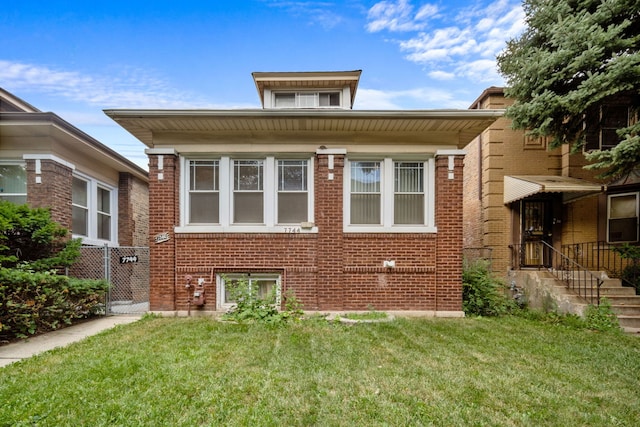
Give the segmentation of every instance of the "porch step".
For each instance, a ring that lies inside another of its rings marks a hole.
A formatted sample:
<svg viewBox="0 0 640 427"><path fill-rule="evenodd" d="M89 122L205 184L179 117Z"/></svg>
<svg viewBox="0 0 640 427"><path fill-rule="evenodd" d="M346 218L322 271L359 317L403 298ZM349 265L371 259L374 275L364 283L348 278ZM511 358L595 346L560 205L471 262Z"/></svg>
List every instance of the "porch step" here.
<svg viewBox="0 0 640 427"><path fill-rule="evenodd" d="M609 297L610 296L636 296L635 288L621 286L621 285L616 286L606 285L608 284L603 284L600 289L600 295Z"/></svg>
<svg viewBox="0 0 640 427"><path fill-rule="evenodd" d="M619 324L626 332L628 328L629 329L640 329L640 314L635 315L619 315L617 316Z"/></svg>
<svg viewBox="0 0 640 427"><path fill-rule="evenodd" d="M613 307L618 306L640 306L640 296L636 295L605 295Z"/></svg>
<svg viewBox="0 0 640 427"><path fill-rule="evenodd" d="M616 315L620 316L623 315L629 315L631 316L640 314L640 305L612 305L612 309Z"/></svg>

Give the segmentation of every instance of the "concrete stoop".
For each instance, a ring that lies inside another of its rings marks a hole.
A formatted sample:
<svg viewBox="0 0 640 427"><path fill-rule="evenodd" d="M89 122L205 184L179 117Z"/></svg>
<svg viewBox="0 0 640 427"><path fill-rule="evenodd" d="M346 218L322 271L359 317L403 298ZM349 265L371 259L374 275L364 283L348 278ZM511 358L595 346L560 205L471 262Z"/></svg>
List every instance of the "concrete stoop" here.
<svg viewBox="0 0 640 427"><path fill-rule="evenodd" d="M588 303L545 270L522 270L510 272L511 284L523 289L526 295L528 304L532 308L548 311L552 310L562 314L572 314L583 316ZM635 294L635 288L623 287L619 279L611 279L603 272L593 272L598 276L602 278L604 282L600 289L600 297L606 297L611 304L612 309L617 316L620 325L626 333L640 334L640 296Z"/></svg>

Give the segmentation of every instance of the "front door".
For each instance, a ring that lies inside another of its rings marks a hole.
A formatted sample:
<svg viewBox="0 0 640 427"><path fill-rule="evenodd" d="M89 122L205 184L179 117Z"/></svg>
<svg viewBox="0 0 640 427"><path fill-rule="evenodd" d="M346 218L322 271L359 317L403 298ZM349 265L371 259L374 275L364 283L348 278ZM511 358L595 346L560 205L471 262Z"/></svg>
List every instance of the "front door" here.
<svg viewBox="0 0 640 427"><path fill-rule="evenodd" d="M551 245L551 239L552 235L551 230L552 223L551 200L524 200L522 203L521 231L522 241L522 256L521 263L523 267L538 267L542 266L549 267L551 263L549 252L541 242L545 242Z"/></svg>

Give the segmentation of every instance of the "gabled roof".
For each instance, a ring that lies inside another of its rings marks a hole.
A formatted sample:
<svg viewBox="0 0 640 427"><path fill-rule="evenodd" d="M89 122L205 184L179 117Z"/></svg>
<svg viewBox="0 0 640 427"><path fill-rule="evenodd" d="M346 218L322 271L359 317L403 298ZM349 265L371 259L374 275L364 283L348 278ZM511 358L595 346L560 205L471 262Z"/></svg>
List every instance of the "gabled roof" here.
<svg viewBox="0 0 640 427"><path fill-rule="evenodd" d="M0 112L40 112L40 110L18 97L2 88L0 88Z"/></svg>
<svg viewBox="0 0 640 427"><path fill-rule="evenodd" d="M360 77L362 70L355 70L353 71L304 72L253 72L252 74L259 96L262 105L264 106L264 92L265 88L276 89L334 89L346 86L350 86L350 105L353 106Z"/></svg>

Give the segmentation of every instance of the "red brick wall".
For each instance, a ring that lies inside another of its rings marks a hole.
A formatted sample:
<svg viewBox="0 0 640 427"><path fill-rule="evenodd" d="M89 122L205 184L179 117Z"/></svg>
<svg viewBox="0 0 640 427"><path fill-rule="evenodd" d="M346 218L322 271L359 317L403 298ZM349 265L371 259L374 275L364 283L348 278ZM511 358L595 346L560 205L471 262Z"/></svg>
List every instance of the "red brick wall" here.
<svg viewBox="0 0 640 427"><path fill-rule="evenodd" d="M33 208L50 208L52 220L58 223L71 231L72 221L71 203L72 199L72 169L52 160L40 160L40 174L36 176L36 160L26 160L27 180L27 203ZM40 177L40 183L36 183L36 177Z"/></svg>
<svg viewBox="0 0 640 427"><path fill-rule="evenodd" d="M149 194L149 235L150 257L150 310L167 311L175 310L175 295L176 257L174 228L178 223L179 197L178 199L179 171L178 157L171 155L162 155L163 170L158 170L160 155L150 155ZM154 237L162 233L168 233L170 240L159 243L155 243ZM194 253L200 252L200 248L194 247L188 252L180 252L181 255L189 257ZM163 179L159 179L161 173Z"/></svg>
<svg viewBox="0 0 640 427"><path fill-rule="evenodd" d="M436 275L436 290L437 294L436 311L460 311L462 306L462 245L463 227L462 208L463 174L463 156L455 156L453 179L449 179L448 156L438 156L436 160L436 201L435 219L438 230L437 236Z"/></svg>
<svg viewBox="0 0 640 427"><path fill-rule="evenodd" d="M148 185L144 182L128 173L121 172L119 176L118 195L118 230L119 244L123 246L147 246L149 235L149 208Z"/></svg>
<svg viewBox="0 0 640 427"><path fill-rule="evenodd" d="M306 310L365 310L371 307L384 310L424 310L461 311L462 217L462 156L456 156L454 180L448 180L448 156L436 160L436 223L439 233L343 233L343 185L344 155L334 155L334 170L328 171L328 154L319 154L314 165L315 222L319 233L274 234L268 233L173 233L173 225L178 224L179 200L177 157L164 155L164 170L157 171L158 155L150 155L151 310L184 310L188 306L185 275L206 278L207 310L216 310L215 274L227 272L269 272L282 274L283 294L292 289ZM171 241L154 244L153 236L168 231ZM396 269L383 267L383 260L395 260ZM158 171L164 174L163 180L158 180ZM328 179L328 173L333 173L333 179Z"/></svg>

